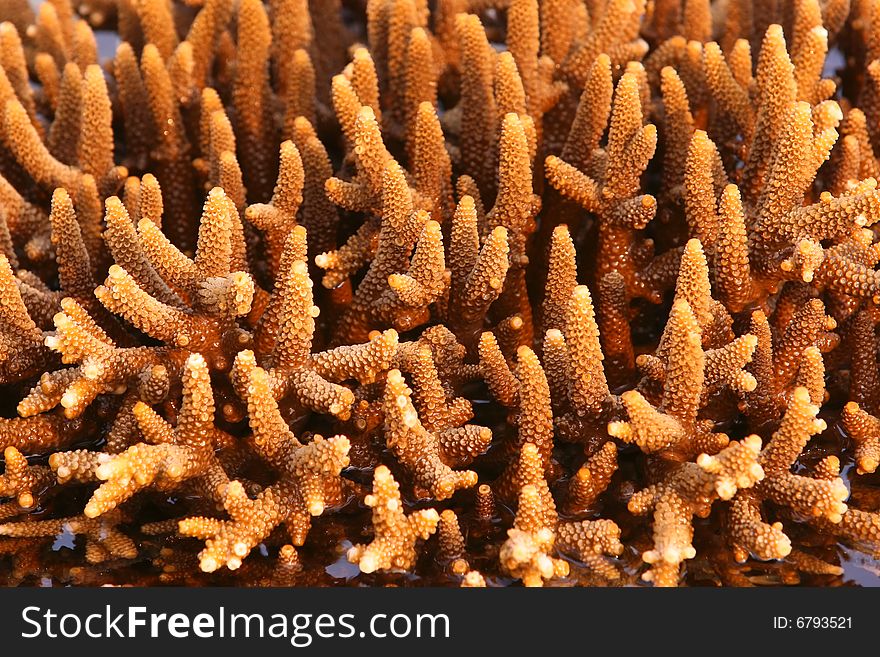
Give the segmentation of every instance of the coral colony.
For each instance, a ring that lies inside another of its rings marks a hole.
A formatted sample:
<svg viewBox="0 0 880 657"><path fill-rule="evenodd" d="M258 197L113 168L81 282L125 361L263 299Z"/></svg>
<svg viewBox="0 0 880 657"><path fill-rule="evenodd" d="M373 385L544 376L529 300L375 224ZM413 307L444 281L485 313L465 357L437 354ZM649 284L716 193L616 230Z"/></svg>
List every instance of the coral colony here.
<svg viewBox="0 0 880 657"><path fill-rule="evenodd" d="M864 0L131 0L48 0L33 11L24 0L1 0L0 29L0 450L0 581L6 584L375 585L499 586L841 584L852 560L873 568L880 549L880 374L877 355L880 189L880 1ZM97 41L118 34L107 59Z"/></svg>

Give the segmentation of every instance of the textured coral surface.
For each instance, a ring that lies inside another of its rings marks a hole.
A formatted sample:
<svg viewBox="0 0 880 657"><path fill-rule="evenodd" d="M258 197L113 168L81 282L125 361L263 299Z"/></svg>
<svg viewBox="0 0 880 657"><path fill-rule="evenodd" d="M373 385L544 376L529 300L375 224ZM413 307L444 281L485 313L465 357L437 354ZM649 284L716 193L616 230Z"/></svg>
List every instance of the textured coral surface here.
<svg viewBox="0 0 880 657"><path fill-rule="evenodd" d="M880 0L214 0L48 0L33 8L24 0L0 2L0 585L80 585L715 586L880 584L880 376L876 327L880 320Z"/></svg>

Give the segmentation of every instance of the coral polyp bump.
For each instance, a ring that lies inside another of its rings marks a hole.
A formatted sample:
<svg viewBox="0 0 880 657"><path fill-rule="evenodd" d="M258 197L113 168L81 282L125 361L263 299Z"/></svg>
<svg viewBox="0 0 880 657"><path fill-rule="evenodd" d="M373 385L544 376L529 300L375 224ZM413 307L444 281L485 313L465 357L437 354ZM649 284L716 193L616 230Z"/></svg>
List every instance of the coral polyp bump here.
<svg viewBox="0 0 880 657"><path fill-rule="evenodd" d="M23 0L0 0L0 449L0 580L3 584L556 586L840 584L873 582L880 553L880 386L876 327L880 320L880 189L880 4L872 0L726 0L160 0L48 0L34 10Z"/></svg>

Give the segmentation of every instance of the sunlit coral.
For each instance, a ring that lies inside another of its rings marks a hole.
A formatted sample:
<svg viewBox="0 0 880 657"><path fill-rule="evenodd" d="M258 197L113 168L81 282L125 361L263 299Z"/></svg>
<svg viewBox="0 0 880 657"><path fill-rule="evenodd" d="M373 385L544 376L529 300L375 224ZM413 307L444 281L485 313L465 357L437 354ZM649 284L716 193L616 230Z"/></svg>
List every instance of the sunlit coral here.
<svg viewBox="0 0 880 657"><path fill-rule="evenodd" d="M639 0L405 0L126 2L52 0L31 11L18 2L0 3L0 364L0 450L0 579L2 583L332 585L346 567L356 583L491 586L650 585L842 582L849 548L880 555L880 518L873 490L880 458L880 381L877 352L880 246L880 45L874 3Z"/></svg>

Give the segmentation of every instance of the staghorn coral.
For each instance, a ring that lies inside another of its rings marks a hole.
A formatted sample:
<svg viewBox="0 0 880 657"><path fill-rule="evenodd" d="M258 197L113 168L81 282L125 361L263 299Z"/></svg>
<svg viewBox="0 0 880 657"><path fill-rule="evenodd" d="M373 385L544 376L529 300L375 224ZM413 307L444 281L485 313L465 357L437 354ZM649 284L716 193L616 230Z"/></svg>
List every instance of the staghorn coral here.
<svg viewBox="0 0 880 657"><path fill-rule="evenodd" d="M619 556L624 549L619 540L620 528L611 520L584 520L577 522L559 522L555 503L541 470L541 455L535 443L525 442L522 447L518 460L517 483L521 484L519 491L514 527L508 530L508 537L499 552L499 558L503 569L511 575L522 580L526 587L542 586L544 581L569 575L569 564L564 560L551 556L558 536L560 550L574 555L582 562L608 579L613 580L619 577L617 570L604 559L603 555Z"/></svg>
<svg viewBox="0 0 880 657"><path fill-rule="evenodd" d="M149 584L340 585L327 566L344 553L369 584L505 585L827 583L847 582L846 545L876 559L880 545L875 476L880 458L880 388L877 353L880 59L873 3L509 0L279 2L212 0L185 3L56 1L27 12L17 2L0 6L0 383L4 401L0 418L0 581L125 585L135 563ZM121 38L113 53L98 48L97 29L115 29ZM64 534L73 538L74 552L60 560L47 545Z"/></svg>
<svg viewBox="0 0 880 657"><path fill-rule="evenodd" d="M448 435L429 432L420 421L410 399L410 393L399 370L391 370L386 380L383 407L385 421L384 432L387 444L399 462L410 470L416 484L427 491L430 496L439 500L448 499L456 490L475 486L478 476L472 471L453 471L446 462L454 460L454 453L447 446L456 440ZM456 433L473 434L477 445L488 445L492 437L488 429L474 425L465 425L460 428L445 429Z"/></svg>
<svg viewBox="0 0 880 657"><path fill-rule="evenodd" d="M412 568L417 558L416 544L419 539L425 540L436 531L440 518L435 509L417 511L409 515L405 514L403 509L398 486L387 467L379 466L374 473L373 492L365 498L364 503L371 508L375 533L373 541L367 545L355 545L348 551L346 556L350 562L357 564L362 573L371 573L379 569L387 570L393 568L406 570Z"/></svg>

